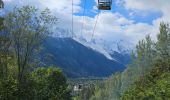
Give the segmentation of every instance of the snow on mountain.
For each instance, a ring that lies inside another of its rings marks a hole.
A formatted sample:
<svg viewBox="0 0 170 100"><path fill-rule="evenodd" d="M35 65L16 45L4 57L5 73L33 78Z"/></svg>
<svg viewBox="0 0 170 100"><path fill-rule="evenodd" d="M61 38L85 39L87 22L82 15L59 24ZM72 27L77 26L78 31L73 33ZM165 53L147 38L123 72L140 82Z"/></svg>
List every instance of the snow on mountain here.
<svg viewBox="0 0 170 100"><path fill-rule="evenodd" d="M85 46L94 50L102 54L107 58L111 60L115 60L115 61L117 60L110 55L112 55L116 52L120 54L130 54L130 52L134 49L134 45L133 44L128 42L124 40L117 40L109 41L101 39L94 39L90 41L89 41L84 37L78 36L74 36L74 38L73 39L78 42ZM56 30L55 34L53 34L53 37L66 38L71 38L72 35L70 30L60 29L62 28L57 28L57 32Z"/></svg>
<svg viewBox="0 0 170 100"><path fill-rule="evenodd" d="M73 38L61 38L49 37L44 42L42 46L43 46L43 50L41 51L40 58L41 61L44 62L44 66L57 66L62 69L66 76L69 77L75 78L78 77L107 77L114 73L122 71L125 69L125 64L121 62L123 61L118 59L120 61L110 60L111 59L112 59L110 55L108 55L105 51L101 53L101 51L103 51L104 50L100 48L100 51L100 52L97 51L99 48L95 46L93 46L94 47L98 49L96 50L92 49L92 46L88 44L87 42L78 41L71 39ZM117 57L119 58L119 54ZM116 57L117 56L113 57L116 58ZM107 55L107 59L106 57Z"/></svg>
<svg viewBox="0 0 170 100"><path fill-rule="evenodd" d="M93 40L89 42L84 39L76 38L74 38L74 40L84 45L85 46L90 48L102 54L107 58L111 60L117 61L117 59L113 58L113 56L112 55L116 52L123 55L126 54L130 54L130 53L133 49L134 48L133 44L131 44L122 40L118 41L107 42L101 39L99 40Z"/></svg>
<svg viewBox="0 0 170 100"><path fill-rule="evenodd" d="M126 54L124 53L128 54L134 49L134 45L133 44L123 40L112 41L108 41L100 39L101 40L93 40L93 44L94 43L99 45L110 54L113 54L115 52L123 54Z"/></svg>
<svg viewBox="0 0 170 100"><path fill-rule="evenodd" d="M99 45L92 43L90 43L85 41L79 40L81 39L74 38L74 40L84 45L85 46L90 48L104 55L105 55L105 57L111 60L114 60L117 61L113 58L112 58L110 54Z"/></svg>

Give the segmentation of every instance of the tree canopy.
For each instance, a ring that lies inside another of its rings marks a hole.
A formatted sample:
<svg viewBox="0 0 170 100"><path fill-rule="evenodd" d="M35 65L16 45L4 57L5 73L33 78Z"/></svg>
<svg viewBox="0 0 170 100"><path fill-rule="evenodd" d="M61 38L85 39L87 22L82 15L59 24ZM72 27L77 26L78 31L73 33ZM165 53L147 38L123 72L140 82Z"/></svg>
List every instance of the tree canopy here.
<svg viewBox="0 0 170 100"><path fill-rule="evenodd" d="M1 25L0 36L0 99L3 100L70 100L71 98L70 91L67 84L66 78L63 74L62 71L55 67L51 67L45 66L48 68L41 68L40 65L35 62L39 53L42 42L51 34L51 27L57 22L57 18L52 15L48 8L42 11L32 6L24 6L20 8L15 8L10 12L4 16Z"/></svg>
<svg viewBox="0 0 170 100"><path fill-rule="evenodd" d="M170 32L169 25L166 23L162 22L161 24L160 22L160 28L159 32L157 36L157 41L153 41L149 35L145 36L147 37L137 43L135 51L132 52L132 61L123 72L112 75L110 78L101 84L95 86L94 93L90 98L90 100L169 100L170 98L170 84L169 80L170 76L169 72L170 70Z"/></svg>

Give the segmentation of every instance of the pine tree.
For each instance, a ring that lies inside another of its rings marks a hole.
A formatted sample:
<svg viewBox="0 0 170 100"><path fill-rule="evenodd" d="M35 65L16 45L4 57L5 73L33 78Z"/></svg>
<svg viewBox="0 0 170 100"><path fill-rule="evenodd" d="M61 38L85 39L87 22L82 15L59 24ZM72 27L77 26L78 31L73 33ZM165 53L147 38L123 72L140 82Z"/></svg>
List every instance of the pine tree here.
<svg viewBox="0 0 170 100"><path fill-rule="evenodd" d="M159 57L164 59L169 57L170 55L169 54L170 46L169 48L170 44L170 37L169 28L169 24L161 23L160 26L160 31L157 37L158 39L158 41L156 45L157 51L157 52L159 55Z"/></svg>

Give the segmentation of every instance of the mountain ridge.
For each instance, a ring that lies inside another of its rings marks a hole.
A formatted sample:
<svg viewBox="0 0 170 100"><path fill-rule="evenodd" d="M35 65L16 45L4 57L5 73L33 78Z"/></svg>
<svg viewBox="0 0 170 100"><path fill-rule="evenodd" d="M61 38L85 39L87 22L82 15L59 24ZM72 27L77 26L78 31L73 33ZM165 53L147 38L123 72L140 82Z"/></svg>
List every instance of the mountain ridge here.
<svg viewBox="0 0 170 100"><path fill-rule="evenodd" d="M43 44L43 48L44 48L40 56L42 61L47 63L45 64L48 65L52 65L59 66L68 77L106 77L118 71L122 71L125 69L125 65L117 61L112 59L108 59L106 56L99 52L95 51L95 50L80 43L73 39L69 38L59 38L49 37ZM45 62L46 58L49 58L51 59ZM47 57L46 57L46 53L49 56Z"/></svg>

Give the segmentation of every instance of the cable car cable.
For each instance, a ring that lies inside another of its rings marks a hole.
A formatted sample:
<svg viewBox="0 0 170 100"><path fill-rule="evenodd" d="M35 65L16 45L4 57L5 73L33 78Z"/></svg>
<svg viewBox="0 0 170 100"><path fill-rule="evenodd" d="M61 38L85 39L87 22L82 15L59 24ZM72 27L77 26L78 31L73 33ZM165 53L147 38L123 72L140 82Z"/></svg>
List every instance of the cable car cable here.
<svg viewBox="0 0 170 100"><path fill-rule="evenodd" d="M91 38L91 42L92 42L95 32L95 31L97 24L100 12L99 10L98 12L95 23L93 30L92 37Z"/></svg>
<svg viewBox="0 0 170 100"><path fill-rule="evenodd" d="M73 0L72 1L72 34L71 38L73 38L74 34L74 28L73 30L74 27L74 23L73 25L74 17L73 19L74 15L73 17L74 12L73 5Z"/></svg>
<svg viewBox="0 0 170 100"><path fill-rule="evenodd" d="M83 14L82 24L81 31L81 35L82 37L84 27L85 21L85 17L86 5L86 0L83 1L85 1L84 4L83 9L84 7Z"/></svg>

